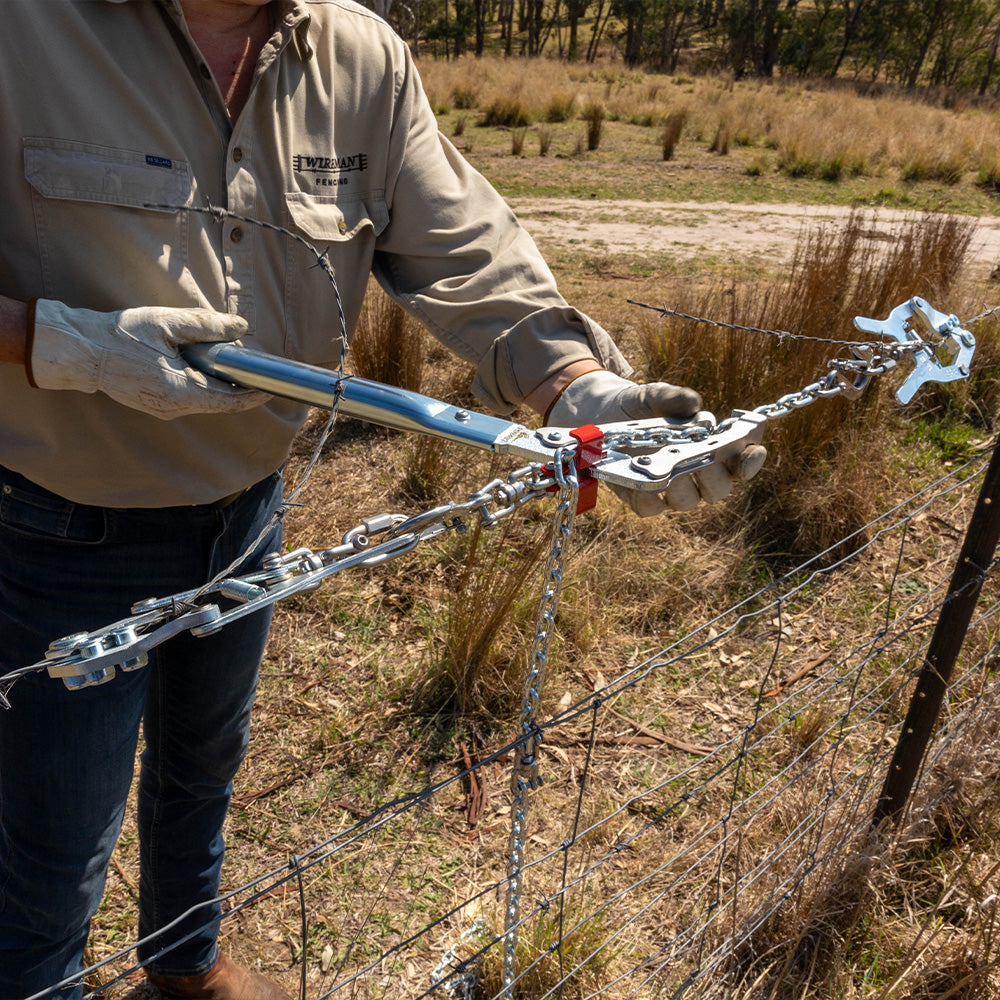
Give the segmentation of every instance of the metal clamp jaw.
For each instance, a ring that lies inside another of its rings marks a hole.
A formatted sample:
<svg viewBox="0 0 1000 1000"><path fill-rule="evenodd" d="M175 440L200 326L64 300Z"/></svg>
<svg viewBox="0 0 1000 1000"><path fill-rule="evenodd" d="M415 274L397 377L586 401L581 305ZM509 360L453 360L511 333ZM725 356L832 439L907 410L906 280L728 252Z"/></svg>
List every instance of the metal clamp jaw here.
<svg viewBox="0 0 1000 1000"><path fill-rule="evenodd" d="M170 617L169 603L163 607L150 611L141 611L131 617L93 632L79 632L53 641L45 654L45 666L50 676L63 679L65 685L72 690L103 684L113 678L117 667L128 672L147 665L150 650L174 635L206 624L219 618L220 610L214 603L194 608Z"/></svg>
<svg viewBox="0 0 1000 1000"><path fill-rule="evenodd" d="M903 404L908 403L920 387L927 382L946 383L968 377L976 345L974 336L962 327L958 317L941 313L920 297L915 297L893 309L884 321L855 316L854 323L859 330L895 341L912 360L915 366L896 393L896 398Z"/></svg>

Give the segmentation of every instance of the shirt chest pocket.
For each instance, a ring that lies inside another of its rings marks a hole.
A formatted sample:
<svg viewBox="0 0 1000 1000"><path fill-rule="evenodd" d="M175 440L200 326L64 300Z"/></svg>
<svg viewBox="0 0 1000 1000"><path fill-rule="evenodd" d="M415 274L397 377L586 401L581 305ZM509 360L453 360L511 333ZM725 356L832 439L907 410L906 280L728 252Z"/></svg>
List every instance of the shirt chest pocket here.
<svg viewBox="0 0 1000 1000"><path fill-rule="evenodd" d="M378 237L388 225L389 217L383 191L373 191L351 197L315 195L298 191L285 193L286 227L312 246L293 240L287 240L285 268L285 354L312 364L339 365L341 350L341 321L339 312L342 307L344 324L349 336L357 324ZM328 271L317 265L316 253L324 254L336 281L336 289Z"/></svg>
<svg viewBox="0 0 1000 1000"><path fill-rule="evenodd" d="M192 183L188 163L165 156L74 141L45 138L24 139L24 176L31 189L44 296L100 308L176 300L178 286L189 280L187 250L189 213L180 210L191 199Z"/></svg>

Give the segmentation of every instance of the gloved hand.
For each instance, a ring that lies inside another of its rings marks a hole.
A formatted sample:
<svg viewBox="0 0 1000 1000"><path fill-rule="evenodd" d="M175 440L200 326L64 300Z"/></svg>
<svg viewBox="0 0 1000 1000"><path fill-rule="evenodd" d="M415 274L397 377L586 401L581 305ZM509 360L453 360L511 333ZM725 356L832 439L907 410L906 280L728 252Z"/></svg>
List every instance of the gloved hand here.
<svg viewBox="0 0 1000 1000"><path fill-rule="evenodd" d="M692 423L705 418L714 425L713 415L700 411L701 396L693 390L663 382L638 384L602 369L579 376L565 388L550 409L546 417L546 425L573 428L589 423L600 424L659 417ZM760 470L766 457L766 449L746 438L722 463L716 462L696 472L678 477L662 492L632 490L615 486L611 487L639 516L646 517L660 513L667 509L686 510L693 508L702 500L715 503L729 495L734 480L748 481Z"/></svg>
<svg viewBox="0 0 1000 1000"><path fill-rule="evenodd" d="M247 322L239 316L203 309L144 307L106 313L71 307L55 300L37 299L29 316L29 352L26 368L31 385L47 389L71 389L88 393L100 391L123 404L165 420L196 413L234 413L261 405L269 396L258 391L239 388L200 373L186 364L179 351L185 343L235 341L247 332Z"/></svg>

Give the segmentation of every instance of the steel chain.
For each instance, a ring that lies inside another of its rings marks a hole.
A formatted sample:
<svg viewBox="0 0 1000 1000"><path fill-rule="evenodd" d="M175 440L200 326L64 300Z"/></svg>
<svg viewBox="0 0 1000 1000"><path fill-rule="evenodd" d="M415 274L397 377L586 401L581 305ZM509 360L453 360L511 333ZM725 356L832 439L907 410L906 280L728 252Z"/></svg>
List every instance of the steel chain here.
<svg viewBox="0 0 1000 1000"><path fill-rule="evenodd" d="M472 1000L478 978L474 968L465 965L459 958L459 949L484 931L485 923L482 918L477 918L462 934L458 941L446 950L438 964L432 972L430 977L432 991L440 985L451 998L459 997L463 1000Z"/></svg>
<svg viewBox="0 0 1000 1000"><path fill-rule="evenodd" d="M543 589L539 603L520 720L520 730L523 747L511 774L511 827L509 841L505 914L502 995L510 999L515 978L525 834L529 791L541 784L538 755L542 735L536 722L548 661L548 652L562 588L567 550L576 509L579 483L571 453L559 451L553 464L555 477L559 487L559 499L552 529L553 537L545 568Z"/></svg>

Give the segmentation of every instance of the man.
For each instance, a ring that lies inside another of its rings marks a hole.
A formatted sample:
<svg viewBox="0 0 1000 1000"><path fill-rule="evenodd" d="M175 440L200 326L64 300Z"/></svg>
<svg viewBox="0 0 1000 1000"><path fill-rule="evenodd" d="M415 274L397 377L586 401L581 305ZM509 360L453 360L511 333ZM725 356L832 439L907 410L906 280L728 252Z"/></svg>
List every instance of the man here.
<svg viewBox="0 0 1000 1000"><path fill-rule="evenodd" d="M657 415L690 417L701 404L696 392L663 384L640 387L604 330L564 303L533 244L489 185L440 137L406 48L381 20L348 0L91 0L44 3L6 2L0 46L0 121L6 134L0 158L0 398L0 665L4 672L40 659L50 640L125 616L135 600L197 586L242 553L270 518L281 497L280 468L305 408L217 382L186 367L179 349L187 342L235 340L312 363L335 365L340 357L341 312L327 277L301 244L235 217L272 221L326 250L337 279L345 329L354 330L369 273L449 347L478 366L474 388L486 406L507 413L523 402L567 425ZM257 672L270 622L262 612L203 640L182 635L155 650L148 666L76 692L42 673L20 680L0 721L0 1000L23 998L78 975L90 917L100 901L108 858L119 833L141 721L145 743L137 796L141 855L139 929L147 975L166 997L279 998L279 988L219 954L217 892L231 782L245 751ZM715 467L636 503L644 514L724 496L730 473ZM281 540L276 526L238 569L245 573ZM736 474L747 479L763 460L751 447ZM181 207L214 205L232 212L223 221ZM78 997L79 982L59 991Z"/></svg>

